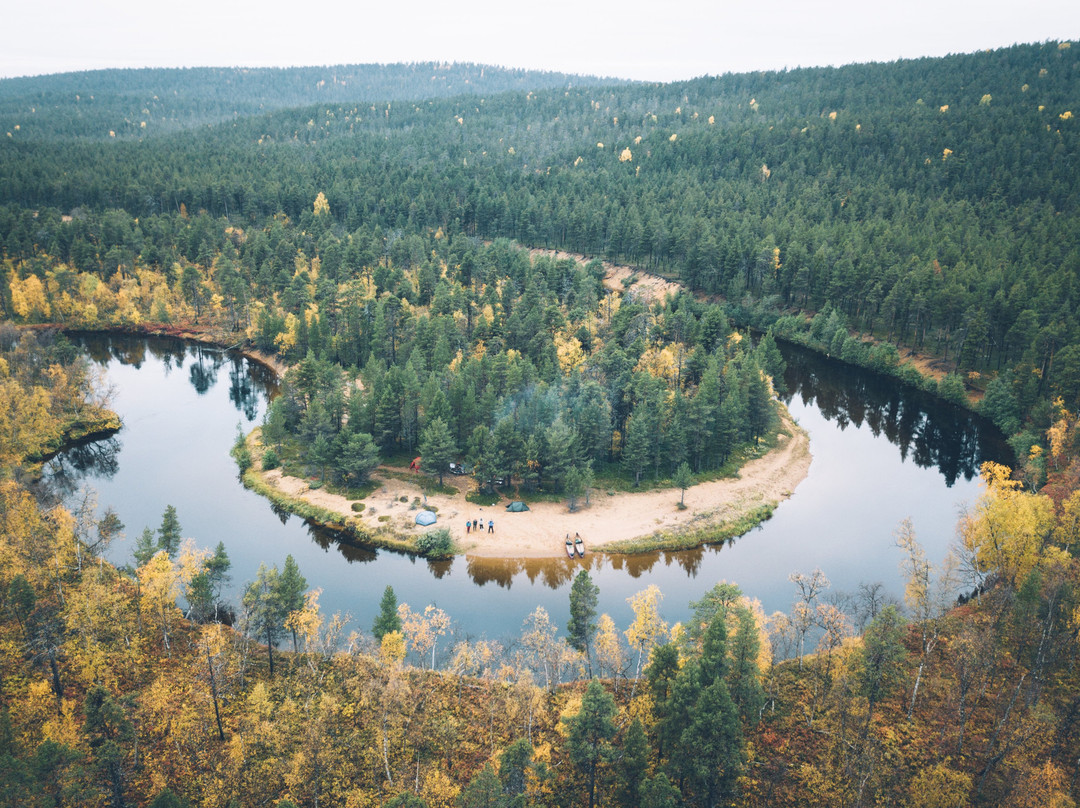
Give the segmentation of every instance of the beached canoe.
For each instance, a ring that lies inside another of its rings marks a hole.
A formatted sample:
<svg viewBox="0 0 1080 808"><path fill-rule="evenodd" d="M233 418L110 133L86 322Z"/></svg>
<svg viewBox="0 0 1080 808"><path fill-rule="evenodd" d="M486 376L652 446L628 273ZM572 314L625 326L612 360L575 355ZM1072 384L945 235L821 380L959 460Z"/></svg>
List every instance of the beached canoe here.
<svg viewBox="0 0 1080 808"><path fill-rule="evenodd" d="M578 536L575 540L575 546L578 557L584 558L585 554L585 546L583 540Z"/></svg>
<svg viewBox="0 0 1080 808"><path fill-rule="evenodd" d="M565 542L566 550L568 557L572 559L575 555L575 546L573 540L568 537Z"/></svg>

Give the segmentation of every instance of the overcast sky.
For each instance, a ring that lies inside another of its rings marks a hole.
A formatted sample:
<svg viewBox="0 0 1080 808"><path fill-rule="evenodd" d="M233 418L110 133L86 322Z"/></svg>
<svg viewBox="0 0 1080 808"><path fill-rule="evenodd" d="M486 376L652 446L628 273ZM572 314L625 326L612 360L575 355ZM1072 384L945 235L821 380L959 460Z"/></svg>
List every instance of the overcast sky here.
<svg viewBox="0 0 1080 808"><path fill-rule="evenodd" d="M1080 0L878 0L660 0L616 3L576 0L437 2L433 0L330 0L282 3L264 0L186 0L174 4L143 0L0 0L3 40L0 50L0 77L116 67L175 66L277 66L410 61L458 61L664 81L731 72L874 61L972 51L1017 43L1080 39Z"/></svg>

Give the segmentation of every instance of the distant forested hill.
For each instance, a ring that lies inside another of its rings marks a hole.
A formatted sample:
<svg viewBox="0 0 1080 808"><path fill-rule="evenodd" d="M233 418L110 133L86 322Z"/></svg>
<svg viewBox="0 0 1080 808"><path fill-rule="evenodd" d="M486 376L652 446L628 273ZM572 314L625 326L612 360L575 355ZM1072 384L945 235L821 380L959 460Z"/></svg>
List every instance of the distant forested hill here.
<svg viewBox="0 0 1080 808"><path fill-rule="evenodd" d="M282 68L163 68L98 70L0 80L0 129L31 138L77 137L81 138L136 137L171 132L202 124L260 114L277 109L330 103L417 100L452 96L536 90L600 83L601 79L554 72L521 70L465 63L422 63L385 65L377 64Z"/></svg>
<svg viewBox="0 0 1080 808"><path fill-rule="evenodd" d="M79 126L73 105L56 113L55 131L13 130L0 149L0 201L9 205L0 230L9 256L30 256L37 249L84 272L114 273L109 251L167 270L176 259L204 267L224 245L226 226L260 229L279 212L300 229L276 228L271 255L259 238L240 245L248 280L261 295L259 277L287 284L291 253L344 255L341 277L369 275L371 256L392 261L392 245L415 236L414 256L431 256L435 233L485 239L508 237L530 246L553 247L676 274L698 292L772 307L776 312L825 312L814 337L838 354L858 359L860 333L938 354L980 388L999 377L989 413L1010 432L1036 403L1061 395L1069 408L1080 404L1080 151L1080 50L1063 41L941 58L703 78L682 83L588 86L557 77L558 87L403 101L335 101L267 112L156 138L55 139L56 134ZM324 193L335 226L314 242L309 228L313 199ZM430 82L430 67L386 68L387 76L413 75L449 91L465 80ZM310 87L326 72L281 71L285 86ZM197 238L174 238L195 226L182 216L205 212ZM80 213L73 223L32 212ZM1049 426L1045 408L1032 436ZM266 106L292 96L280 90ZM108 228L94 218L110 210ZM796 326L782 318L778 334Z"/></svg>

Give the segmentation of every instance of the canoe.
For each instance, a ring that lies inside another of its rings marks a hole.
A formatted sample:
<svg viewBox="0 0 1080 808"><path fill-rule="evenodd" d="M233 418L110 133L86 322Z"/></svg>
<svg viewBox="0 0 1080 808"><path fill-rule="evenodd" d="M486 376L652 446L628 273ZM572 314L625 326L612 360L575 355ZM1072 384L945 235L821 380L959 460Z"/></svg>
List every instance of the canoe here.
<svg viewBox="0 0 1080 808"><path fill-rule="evenodd" d="M574 543L571 539L567 538L565 543L566 547L566 551L569 558L574 558L575 554L575 547Z"/></svg>
<svg viewBox="0 0 1080 808"><path fill-rule="evenodd" d="M575 541L576 552L579 557L584 558L585 554L585 546L583 541L579 536Z"/></svg>

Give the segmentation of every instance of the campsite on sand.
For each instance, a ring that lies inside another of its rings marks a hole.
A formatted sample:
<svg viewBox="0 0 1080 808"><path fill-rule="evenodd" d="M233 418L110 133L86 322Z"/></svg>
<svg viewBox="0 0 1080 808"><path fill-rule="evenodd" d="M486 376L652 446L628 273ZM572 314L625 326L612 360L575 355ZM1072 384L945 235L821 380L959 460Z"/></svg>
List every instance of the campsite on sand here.
<svg viewBox="0 0 1080 808"><path fill-rule="evenodd" d="M680 489L608 494L600 490L593 491L588 506L583 502L571 513L565 501L529 502L529 511L514 513L505 508L516 497L510 496L491 506L482 506L467 502L465 486L455 495L422 493L422 480L378 475L383 484L365 500L367 507L358 517L350 499L321 489L310 489L306 480L282 475L279 468L265 474L265 479L284 493L356 521L361 527L372 531L387 527L402 535L416 535L425 530L448 528L460 552L473 556L499 558L540 558L565 556L565 535L581 534L590 552L604 552L604 545L659 533L704 532L711 527L734 521L765 504L775 505L791 496L798 484L806 477L812 458L806 433L791 421L785 410L777 448L743 466L737 477L700 483L685 490L685 509L679 509ZM417 509L411 506L419 496L422 507L436 511L436 524L424 528L415 523ZM466 521L475 520L484 527L466 533ZM493 532L488 532L488 520L494 521Z"/></svg>

